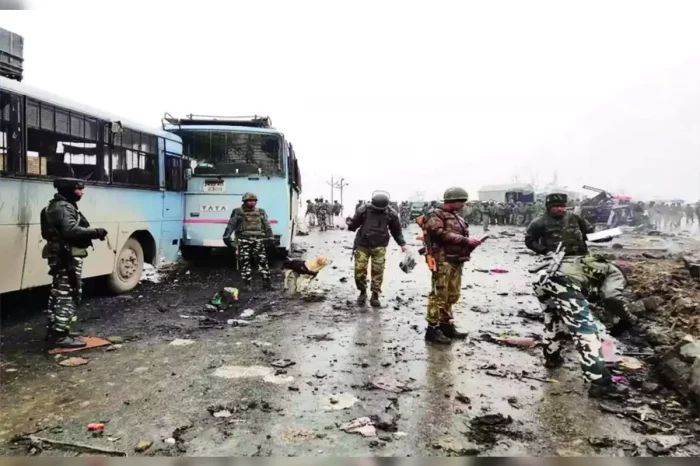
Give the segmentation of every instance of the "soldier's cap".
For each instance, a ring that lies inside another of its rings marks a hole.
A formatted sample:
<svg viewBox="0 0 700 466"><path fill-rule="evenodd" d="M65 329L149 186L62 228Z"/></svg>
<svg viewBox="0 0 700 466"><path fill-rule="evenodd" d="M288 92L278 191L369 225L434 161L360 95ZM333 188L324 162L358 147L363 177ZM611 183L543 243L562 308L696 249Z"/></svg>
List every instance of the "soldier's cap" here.
<svg viewBox="0 0 700 466"><path fill-rule="evenodd" d="M546 196L545 203L548 207L557 206L566 206L568 199L567 194L563 193L551 193Z"/></svg>
<svg viewBox="0 0 700 466"><path fill-rule="evenodd" d="M54 181L53 186L57 189L84 189L85 185L83 180L78 179L74 178L59 178Z"/></svg>

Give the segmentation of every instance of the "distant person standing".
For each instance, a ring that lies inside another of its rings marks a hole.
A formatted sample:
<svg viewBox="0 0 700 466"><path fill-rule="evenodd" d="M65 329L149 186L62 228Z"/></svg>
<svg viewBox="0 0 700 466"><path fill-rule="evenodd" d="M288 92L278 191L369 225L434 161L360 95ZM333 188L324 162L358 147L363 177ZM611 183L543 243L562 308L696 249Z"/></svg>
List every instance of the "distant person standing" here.
<svg viewBox="0 0 700 466"><path fill-rule="evenodd" d="M341 214L343 209L341 204L336 200L335 199L332 208L333 220L333 224L335 227L338 223L337 219L339 218Z"/></svg>
<svg viewBox="0 0 700 466"><path fill-rule="evenodd" d="M306 208L306 218L307 224L311 227L315 227L316 225L316 206L311 200L307 200L306 203L307 203Z"/></svg>
<svg viewBox="0 0 700 466"><path fill-rule="evenodd" d="M694 221L694 209L692 205L693 204L688 203L685 207L686 227L689 227L693 225Z"/></svg>
<svg viewBox="0 0 700 466"><path fill-rule="evenodd" d="M326 203L321 197L316 200L316 208L318 223L320 231L326 231L328 227L328 211Z"/></svg>
<svg viewBox="0 0 700 466"><path fill-rule="evenodd" d="M107 231L102 228L91 228L86 218L77 208L77 204L83 196L84 181L72 178L63 178L53 181L57 192L46 208L41 211L40 219L42 237L47 241L42 251L42 257L48 261L49 273L53 278L47 307L48 323L46 341L50 346L62 348L80 348L86 346L86 343L78 339L70 332L77 306L80 304L82 291L81 280L83 261L88 254L88 248L92 246L92 239L104 240L107 236Z"/></svg>

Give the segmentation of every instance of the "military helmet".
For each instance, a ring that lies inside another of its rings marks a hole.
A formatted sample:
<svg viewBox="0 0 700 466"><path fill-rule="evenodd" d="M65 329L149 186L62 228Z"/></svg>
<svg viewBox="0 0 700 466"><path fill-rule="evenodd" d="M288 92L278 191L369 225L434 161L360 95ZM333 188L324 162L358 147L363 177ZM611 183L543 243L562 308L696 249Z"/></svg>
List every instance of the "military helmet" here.
<svg viewBox="0 0 700 466"><path fill-rule="evenodd" d="M547 195L545 200L545 204L548 208L554 206L566 206L568 201L568 196L564 193L552 193Z"/></svg>
<svg viewBox="0 0 700 466"><path fill-rule="evenodd" d="M444 202L464 202L468 201L469 197L467 191L460 187L451 187L446 190L443 197Z"/></svg>
<svg viewBox="0 0 700 466"><path fill-rule="evenodd" d="M83 180L78 179L74 178L59 178L54 181L53 186L57 189L68 189L72 190L77 189L84 189L85 185Z"/></svg>
<svg viewBox="0 0 700 466"><path fill-rule="evenodd" d="M378 210L385 210L389 205L390 201L390 197L388 193L384 191L375 191L372 195L371 206Z"/></svg>
<svg viewBox="0 0 700 466"><path fill-rule="evenodd" d="M245 192L242 198L243 203L244 202L249 201L253 201L251 200L257 201L258 199L255 193L249 192Z"/></svg>

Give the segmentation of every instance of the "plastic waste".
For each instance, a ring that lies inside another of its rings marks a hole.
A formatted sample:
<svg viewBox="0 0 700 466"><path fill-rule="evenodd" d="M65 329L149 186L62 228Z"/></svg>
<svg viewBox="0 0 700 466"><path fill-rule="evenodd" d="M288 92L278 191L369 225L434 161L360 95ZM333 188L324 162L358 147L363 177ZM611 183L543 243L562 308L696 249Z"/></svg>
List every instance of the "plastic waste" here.
<svg viewBox="0 0 700 466"><path fill-rule="evenodd" d="M619 359L616 355L615 344L613 340L606 338L602 338L601 343L603 357L604 361L609 362L613 362Z"/></svg>
<svg viewBox="0 0 700 466"><path fill-rule="evenodd" d="M405 273L410 273L415 267L417 263L414 255L411 251L407 251L399 265L400 269Z"/></svg>
<svg viewBox="0 0 700 466"><path fill-rule="evenodd" d="M103 423L91 423L87 425L87 429L90 431L103 431L105 426Z"/></svg>

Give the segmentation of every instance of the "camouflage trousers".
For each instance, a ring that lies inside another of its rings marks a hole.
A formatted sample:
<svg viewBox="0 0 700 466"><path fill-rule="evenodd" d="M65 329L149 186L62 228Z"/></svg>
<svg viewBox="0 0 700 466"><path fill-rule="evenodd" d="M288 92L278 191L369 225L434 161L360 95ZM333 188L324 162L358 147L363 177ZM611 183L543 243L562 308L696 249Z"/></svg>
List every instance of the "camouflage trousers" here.
<svg viewBox="0 0 700 466"><path fill-rule="evenodd" d="M363 291L367 289L368 266L371 264L371 292L381 293L381 289L382 285L386 259L386 247L377 247L373 248L357 247L354 258L355 262L354 272L356 285L359 291Z"/></svg>
<svg viewBox="0 0 700 466"><path fill-rule="evenodd" d="M238 262L241 278L247 282L252 280L253 268L256 265L260 274L264 279L270 278L270 272L266 249L266 244L263 239L251 238L237 238L236 242L238 250Z"/></svg>
<svg viewBox="0 0 700 466"><path fill-rule="evenodd" d="M534 290L542 308L545 320L544 353L546 359L555 361L561 357L562 343L572 338L578 353L584 378L590 382L598 381L610 377L603 361L601 341L596 322L591 313L590 306L577 281L562 274L558 274L548 280L543 273L534 284Z"/></svg>
<svg viewBox="0 0 700 466"><path fill-rule="evenodd" d="M433 325L441 323L450 323L453 319L453 314L452 307L459 300L460 294L463 269L463 263L454 263L436 260L436 271L432 272L432 287L428 299L427 320L429 324Z"/></svg>
<svg viewBox="0 0 700 466"><path fill-rule="evenodd" d="M48 330L57 333L69 333L71 323L75 320L76 307L80 304L82 297L82 289L81 278L82 274L83 258L79 257L72 257L73 264L66 264L64 259L54 258L49 259L50 274L54 277L51 285L47 307L48 321Z"/></svg>
<svg viewBox="0 0 700 466"><path fill-rule="evenodd" d="M322 211L317 212L317 217L318 225L321 230L325 230L328 229L328 217L326 213Z"/></svg>

